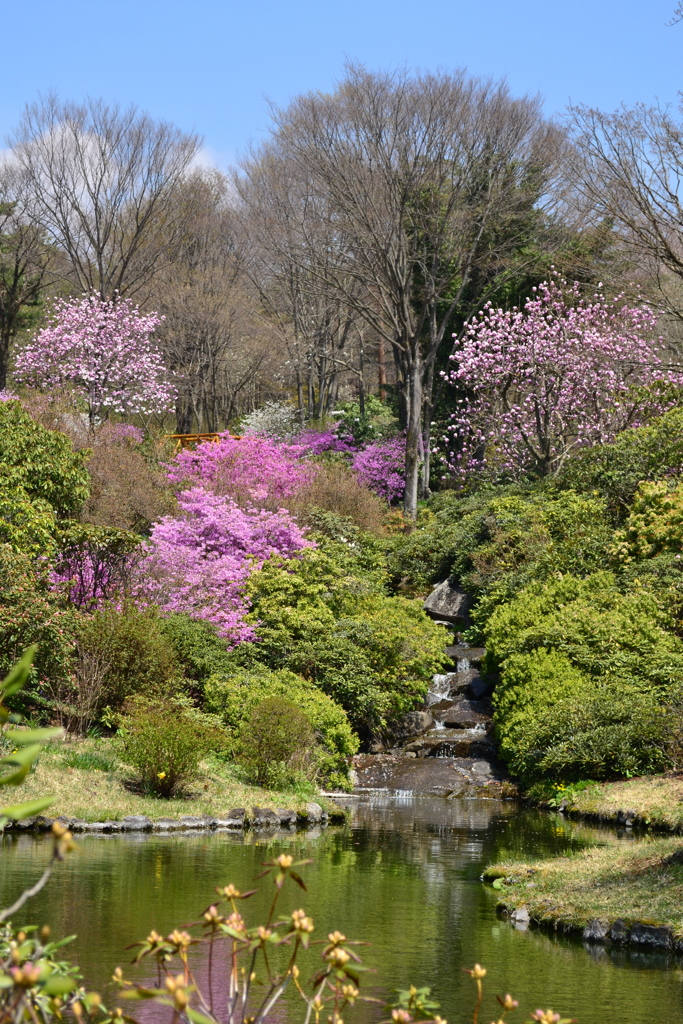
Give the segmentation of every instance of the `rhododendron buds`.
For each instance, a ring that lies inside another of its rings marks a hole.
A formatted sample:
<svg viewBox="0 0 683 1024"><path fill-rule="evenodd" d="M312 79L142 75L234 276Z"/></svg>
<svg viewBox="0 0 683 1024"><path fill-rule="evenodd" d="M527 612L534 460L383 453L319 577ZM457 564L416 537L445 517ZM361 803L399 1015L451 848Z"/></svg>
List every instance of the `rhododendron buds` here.
<svg viewBox="0 0 683 1024"><path fill-rule="evenodd" d="M47 326L40 330L16 358L15 380L43 389L70 385L86 402L91 423L112 413L149 415L173 409L177 391L171 383L160 351L151 338L162 318L156 313L144 315L128 300L107 301L94 294L78 299L59 300L52 306Z"/></svg>

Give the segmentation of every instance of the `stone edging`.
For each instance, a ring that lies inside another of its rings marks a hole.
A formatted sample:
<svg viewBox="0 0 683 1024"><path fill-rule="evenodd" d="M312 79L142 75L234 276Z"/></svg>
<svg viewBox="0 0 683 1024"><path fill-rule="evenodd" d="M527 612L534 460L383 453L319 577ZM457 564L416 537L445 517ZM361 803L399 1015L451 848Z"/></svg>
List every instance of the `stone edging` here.
<svg viewBox="0 0 683 1024"><path fill-rule="evenodd" d="M603 919L593 919L582 925L578 922L558 917L554 919L532 915L525 906L516 906L499 901L496 907L498 915L508 919L521 931L531 926L547 931L580 937L584 942L597 945L617 947L626 947L673 953L683 956L683 938L676 938L671 927L642 921L630 921L619 918L611 923Z"/></svg>
<svg viewBox="0 0 683 1024"><path fill-rule="evenodd" d="M94 833L99 834L145 832L163 833L196 831L242 831L246 829L263 830L290 829L303 829L322 826L326 827L328 823L341 823L346 819L343 810L328 813L319 804L311 802L306 805L305 811L282 809L273 810L255 807L249 812L243 808L232 809L221 817L182 816L178 818L161 818L153 820L144 815L132 815L119 820L89 822L65 816L54 818L41 815L16 822L10 821L5 824L5 831L34 833L50 831L55 820L74 833Z"/></svg>

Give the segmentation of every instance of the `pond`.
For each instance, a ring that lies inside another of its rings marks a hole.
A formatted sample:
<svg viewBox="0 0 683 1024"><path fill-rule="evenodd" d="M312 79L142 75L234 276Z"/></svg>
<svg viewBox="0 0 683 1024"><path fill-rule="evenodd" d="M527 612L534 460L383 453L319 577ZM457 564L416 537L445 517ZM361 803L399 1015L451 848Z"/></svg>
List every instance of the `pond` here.
<svg viewBox="0 0 683 1024"><path fill-rule="evenodd" d="M494 994L510 991L521 1003L512 1020L527 1020L527 1011L551 1005L585 1024L672 1024L683 1019L683 964L671 956L585 947L579 941L515 929L495 916L496 893L479 882L485 864L504 857L543 857L598 842L636 841L503 802L381 796L348 799L353 811L350 824L316 833L265 834L85 835L78 838L78 850L59 869L47 889L32 901L24 920L50 924L55 935L78 934L69 956L80 964L88 986L107 993L113 967L131 960L124 948L155 928L163 934L196 918L212 900L215 885L233 882L241 889L251 888L262 862L283 851L314 859L304 870L309 892L292 891L284 898L284 911L303 906L316 922L316 937L323 938L333 927L372 944L362 952L364 961L378 971L362 983L365 993L392 998L395 990L411 983L430 986L450 1024L469 1021L474 984L461 969L479 961L488 971L482 1024L496 1016ZM48 837L6 836L2 838L0 905L6 905L17 891L37 878L49 853ZM250 900L249 920L262 921L269 892ZM165 1021L168 1013L145 1005L144 1021ZM378 1020L378 1010L366 1005L353 1016L357 1020ZM149 965L136 977L149 980Z"/></svg>

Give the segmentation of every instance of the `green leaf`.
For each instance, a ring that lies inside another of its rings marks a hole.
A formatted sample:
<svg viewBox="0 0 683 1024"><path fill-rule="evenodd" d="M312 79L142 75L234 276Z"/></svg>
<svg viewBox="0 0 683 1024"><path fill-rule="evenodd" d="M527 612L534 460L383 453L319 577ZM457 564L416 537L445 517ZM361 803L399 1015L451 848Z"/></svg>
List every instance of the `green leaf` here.
<svg viewBox="0 0 683 1024"><path fill-rule="evenodd" d="M187 1007L185 1012L190 1021L194 1024L215 1024L215 1020L191 1008Z"/></svg>
<svg viewBox="0 0 683 1024"><path fill-rule="evenodd" d="M17 766L18 770L0 778L0 785L17 785L23 782L28 773L33 762L41 751L42 748L40 744L32 744L14 752L0 760L0 764L5 764L11 766Z"/></svg>
<svg viewBox="0 0 683 1024"><path fill-rule="evenodd" d="M55 800L48 797L6 807L0 808L0 815L2 815L7 819L18 821L38 814L50 807Z"/></svg>
<svg viewBox="0 0 683 1024"><path fill-rule="evenodd" d="M496 878L492 883L492 888L498 890L502 890L504 887L504 879L500 878Z"/></svg>
<svg viewBox="0 0 683 1024"><path fill-rule="evenodd" d="M63 995L73 991L77 988L77 984L75 980L67 977L51 975L41 987L41 991L45 994L50 996Z"/></svg>
<svg viewBox="0 0 683 1024"><path fill-rule="evenodd" d="M37 651L37 645L34 644L29 647L19 661L12 667L7 675L0 684L0 694L4 697L9 696L19 691L25 684L29 677L34 657Z"/></svg>
<svg viewBox="0 0 683 1024"><path fill-rule="evenodd" d="M52 739L63 735L63 729L58 727L29 730L19 730L6 733L6 737L8 741L16 746L24 746L33 743L44 743Z"/></svg>

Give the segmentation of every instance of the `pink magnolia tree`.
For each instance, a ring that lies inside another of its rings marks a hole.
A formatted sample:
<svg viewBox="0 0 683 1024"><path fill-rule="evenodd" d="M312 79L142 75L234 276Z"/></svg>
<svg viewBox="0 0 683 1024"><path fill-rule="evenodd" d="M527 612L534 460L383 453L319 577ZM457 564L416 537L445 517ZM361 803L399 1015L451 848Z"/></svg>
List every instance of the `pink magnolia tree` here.
<svg viewBox="0 0 683 1024"><path fill-rule="evenodd" d="M537 288L522 309L500 310L488 305L470 327L461 350L451 358L454 364L447 376L460 395L444 438L442 458L451 473L461 476L484 467L515 476L531 472L541 475L556 474L572 451L580 447L610 441L619 431L636 426L674 404L673 390L683 388L683 374L663 366L663 341L656 333L657 317L646 307L628 307L620 297L609 303L599 291L590 301L581 297L578 284L570 286L557 275Z"/></svg>
<svg viewBox="0 0 683 1024"><path fill-rule="evenodd" d="M287 512L250 509L242 509L231 499L219 496L201 487L193 487L178 494L180 515L163 517L152 529L144 561L140 563L137 583L133 590L139 603L154 603L164 612L182 612L194 617L211 621L231 644L254 639L255 629L244 621L249 606L243 589L249 573L273 555L289 558L311 544Z"/></svg>
<svg viewBox="0 0 683 1024"><path fill-rule="evenodd" d="M17 357L14 374L16 381L42 390L68 386L85 401L91 426L113 413L150 415L173 409L176 393L161 354L152 337L162 318L156 313L144 315L128 300L108 301L93 294L77 299L58 300L51 309L46 326L40 330Z"/></svg>

